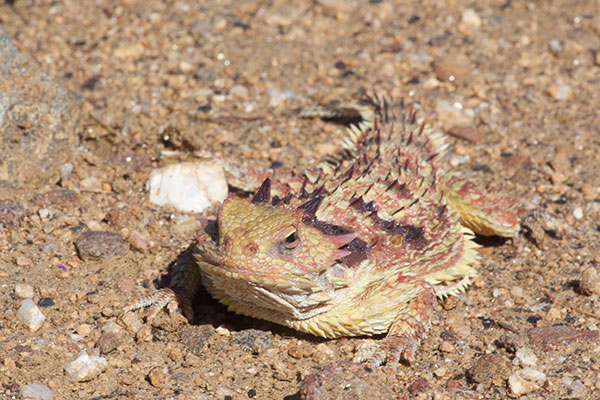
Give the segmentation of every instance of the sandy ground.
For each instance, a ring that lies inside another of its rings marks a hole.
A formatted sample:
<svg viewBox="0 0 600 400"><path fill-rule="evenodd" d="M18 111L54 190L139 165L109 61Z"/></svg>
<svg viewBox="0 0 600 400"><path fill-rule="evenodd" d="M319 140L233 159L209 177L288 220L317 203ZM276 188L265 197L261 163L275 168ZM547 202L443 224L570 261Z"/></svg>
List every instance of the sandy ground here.
<svg viewBox="0 0 600 400"><path fill-rule="evenodd" d="M528 399L600 398L600 348L596 332L600 310L598 294L585 295L581 289L582 272L599 265L600 213L600 3L595 0L563 1L300 1L38 1L16 0L0 4L0 24L19 49L68 89L81 95L87 103L80 144L70 157L74 169L69 181L48 180L45 185L20 184L16 189L0 192L0 200L16 200L29 215L0 229L0 396L14 399L25 385L36 383L49 387L55 399L153 398L212 399L300 399L299 388L306 376L316 372L323 386L351 380L332 367L319 372L319 367L351 359L359 339L326 341L230 313L204 293L198 300L199 323L191 326L180 314L172 321L163 313L152 327L143 323L141 312L124 321L118 316L124 304L154 289L154 281L190 242L200 218L151 205L144 188L151 168L207 156L254 165L309 166L338 149L345 130L337 124L299 119L292 111L300 107L354 99L375 86L416 107L436 129L470 134L471 140L449 136L450 150L443 163L489 190L500 191L555 216L557 223L546 232L542 248L529 241L484 240L479 277L468 293L439 305L433 324L412 366L401 365L394 376L373 370L368 378L352 380L347 399L368 383L373 398L387 397L434 399L506 398L515 384L529 385ZM72 243L87 229L117 232L130 244L119 258L80 259ZM89 381L76 383L65 376L64 368L83 348L106 359L107 370ZM33 286L34 298L47 320L33 333L15 317L22 300L15 291L19 283ZM599 282L588 272L584 284L593 287ZM180 141L164 142L165 131ZM307 398L330 398L334 395L314 394Z"/></svg>

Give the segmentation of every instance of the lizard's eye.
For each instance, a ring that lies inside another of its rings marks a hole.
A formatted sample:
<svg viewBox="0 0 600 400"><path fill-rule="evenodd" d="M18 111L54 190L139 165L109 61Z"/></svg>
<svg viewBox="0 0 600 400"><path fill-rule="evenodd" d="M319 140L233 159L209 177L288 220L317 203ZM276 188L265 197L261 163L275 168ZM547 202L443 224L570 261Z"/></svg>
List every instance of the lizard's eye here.
<svg viewBox="0 0 600 400"><path fill-rule="evenodd" d="M298 235L296 230L294 230L294 231L288 234L282 242L282 244L285 249L292 250L296 248L299 244L300 243L300 239Z"/></svg>
<svg viewBox="0 0 600 400"><path fill-rule="evenodd" d="M277 251L277 256L290 257L295 257L299 252L302 247L302 243L299 232L295 226L291 226L281 234L281 238L276 247Z"/></svg>

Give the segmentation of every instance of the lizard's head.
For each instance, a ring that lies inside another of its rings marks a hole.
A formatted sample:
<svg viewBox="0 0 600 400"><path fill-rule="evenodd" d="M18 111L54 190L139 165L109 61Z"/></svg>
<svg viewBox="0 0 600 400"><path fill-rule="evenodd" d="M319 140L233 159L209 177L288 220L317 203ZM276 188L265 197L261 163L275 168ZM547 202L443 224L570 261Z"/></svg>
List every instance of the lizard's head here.
<svg viewBox="0 0 600 400"><path fill-rule="evenodd" d="M330 235L317 228L308 220L304 209L289 208L284 205L274 206L268 203L256 202L231 195L221 205L216 221L205 221L204 227L198 237L198 260L213 273L244 279L264 287L276 286L281 288L288 285L297 289L308 286L325 284L324 279L318 282L320 274L332 275L327 279L343 278L344 272L336 261L348 255L348 250L339 249L356 238L356 233L344 233L336 235ZM315 291L318 287L305 287L308 292Z"/></svg>

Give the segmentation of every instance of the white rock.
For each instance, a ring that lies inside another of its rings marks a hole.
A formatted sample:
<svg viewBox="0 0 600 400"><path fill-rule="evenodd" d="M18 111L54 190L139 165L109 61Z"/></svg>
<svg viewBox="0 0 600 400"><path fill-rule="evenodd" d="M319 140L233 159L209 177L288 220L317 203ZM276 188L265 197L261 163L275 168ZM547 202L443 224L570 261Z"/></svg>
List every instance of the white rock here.
<svg viewBox="0 0 600 400"><path fill-rule="evenodd" d="M576 207L573 211L573 216L577 219L579 219L583 218L583 211L581 207Z"/></svg>
<svg viewBox="0 0 600 400"><path fill-rule="evenodd" d="M76 359L67 365L64 369L67 376L71 379L79 382L92 380L107 369L108 365L105 358L96 356L89 356L86 350L82 350L78 355Z"/></svg>
<svg viewBox="0 0 600 400"><path fill-rule="evenodd" d="M539 389L539 385L536 384L525 379L520 376L519 372L515 372L509 377L508 382L511 392L516 396L520 396L525 394L530 393Z"/></svg>
<svg viewBox="0 0 600 400"><path fill-rule="evenodd" d="M45 319L44 315L38 307L31 299L32 298L27 298L22 302L20 307L16 314L18 320L22 322L25 325L33 332L37 331L41 326Z"/></svg>
<svg viewBox="0 0 600 400"><path fill-rule="evenodd" d="M146 187L150 194L150 202L159 206L170 205L181 211L188 212L200 212L214 204L223 201L227 196L228 190L222 166L216 162L183 162L156 169L151 172Z"/></svg>
<svg viewBox="0 0 600 400"><path fill-rule="evenodd" d="M44 385L36 384L29 384L21 387L21 392L22 398L26 399L43 400L52 400L52 392L50 388Z"/></svg>
<svg viewBox="0 0 600 400"><path fill-rule="evenodd" d="M233 96L239 98L243 99L247 99L249 96L249 92L248 88L243 85L236 85L231 88L229 93Z"/></svg>
<svg viewBox="0 0 600 400"><path fill-rule="evenodd" d="M34 289L31 285L23 283L20 283L16 285L14 290L16 295L19 297L24 299L31 298L34 296Z"/></svg>
<svg viewBox="0 0 600 400"><path fill-rule="evenodd" d="M463 11L461 21L465 24L470 26L474 28L478 28L481 26L482 22L481 18L477 13L476 11L470 8L468 8Z"/></svg>
<svg viewBox="0 0 600 400"><path fill-rule="evenodd" d="M519 364L524 366L531 367L537 365L538 360L532 349L528 348L519 348L516 352L516 360L518 360Z"/></svg>
<svg viewBox="0 0 600 400"><path fill-rule="evenodd" d="M525 367L519 371L521 376L522 377L530 381L534 381L540 383L542 383L546 378L546 374L541 371L534 369L530 367Z"/></svg>

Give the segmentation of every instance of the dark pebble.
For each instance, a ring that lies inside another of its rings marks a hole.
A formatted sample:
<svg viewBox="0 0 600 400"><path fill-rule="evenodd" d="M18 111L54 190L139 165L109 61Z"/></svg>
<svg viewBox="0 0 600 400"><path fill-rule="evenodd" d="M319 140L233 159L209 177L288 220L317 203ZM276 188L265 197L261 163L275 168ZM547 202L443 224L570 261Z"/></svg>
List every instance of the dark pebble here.
<svg viewBox="0 0 600 400"><path fill-rule="evenodd" d="M246 351L249 351L255 354L259 354L268 348L272 347L272 338L273 336L271 332L252 329L247 329L242 331L233 333L232 338L233 343L240 348Z"/></svg>
<svg viewBox="0 0 600 400"><path fill-rule="evenodd" d="M184 346L185 346L194 354L198 355L207 347L209 339L214 335L215 329L210 325L200 325L196 326L191 326L183 331L181 335L181 340Z"/></svg>
<svg viewBox="0 0 600 400"><path fill-rule="evenodd" d="M80 258L85 259L106 259L123 257L127 252L129 248L128 244L119 234L105 231L88 231L83 233L76 239L74 243Z"/></svg>
<svg viewBox="0 0 600 400"><path fill-rule="evenodd" d="M530 341L535 344L555 344L566 341L571 341L580 339L583 340L594 340L598 338L599 334L598 330L579 330L569 326L563 325L553 325L549 326L542 326L533 328L527 331Z"/></svg>
<svg viewBox="0 0 600 400"><path fill-rule="evenodd" d="M19 202L7 199L0 201L0 223L8 227L18 226L24 217L27 215L27 210Z"/></svg>
<svg viewBox="0 0 600 400"><path fill-rule="evenodd" d="M396 398L392 389L393 383L387 380L392 378L388 378L380 367L370 372L366 371L363 365L346 361L341 361L321 368L316 372L307 376L302 382L300 388L300 398L303 400L324 400L334 399L357 400L368 400L391 399Z"/></svg>
<svg viewBox="0 0 600 400"><path fill-rule="evenodd" d="M107 354L111 352L117 348L120 343L120 339L119 335L113 332L104 332L98 339L95 345L96 348L98 348L101 354Z"/></svg>

